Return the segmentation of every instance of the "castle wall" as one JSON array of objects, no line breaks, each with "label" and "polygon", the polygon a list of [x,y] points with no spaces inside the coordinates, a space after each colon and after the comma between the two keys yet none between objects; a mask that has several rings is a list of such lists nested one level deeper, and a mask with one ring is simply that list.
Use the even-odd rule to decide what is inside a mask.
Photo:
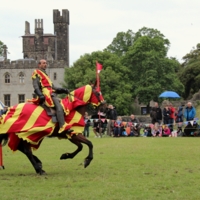
[{"label": "castle wall", "polygon": [[[37,67],[37,62],[33,60],[31,61],[22,60],[18,61],[13,61],[11,62],[7,61],[6,63],[0,62],[0,99],[4,104],[4,95],[6,94],[10,94],[11,96],[11,105],[19,104],[18,103],[18,96],[19,94],[23,94],[25,95],[25,99],[29,99],[32,98],[33,90],[32,81],[31,77],[33,72]],[[62,84],[64,80],[65,63],[63,62],[56,61],[48,63],[48,66],[46,70],[46,71],[52,81],[56,87],[62,87]],[[10,83],[5,83],[5,75],[7,72],[10,76]],[[24,75],[24,83],[20,83],[19,74],[21,73],[25,74]],[[56,80],[54,80],[54,73],[56,73]]]},{"label": "castle wall", "polygon": [[[25,100],[32,98],[33,90],[32,81],[31,76],[33,72],[37,68],[37,64],[40,59],[45,59],[49,62],[46,71],[53,83],[57,87],[61,87],[64,80],[64,76],[65,68],[69,67],[69,11],[66,9],[64,9],[61,16],[59,10],[53,10],[54,34],[47,34],[43,33],[43,19],[35,19],[35,33],[33,34],[30,33],[30,26],[29,22],[25,21],[25,35],[22,36],[22,45],[24,57],[29,59],[20,59],[15,61],[11,61],[7,60],[7,50],[4,55],[5,61],[0,62],[0,100],[6,105],[4,101],[4,97],[7,93],[11,98],[11,106],[19,103],[19,95],[25,95]],[[5,78],[6,73],[10,75],[10,83],[6,83]],[[20,73],[24,75],[23,79],[24,83],[20,77]],[[57,35],[55,37],[55,31]],[[56,79],[54,78],[56,73]]]}]

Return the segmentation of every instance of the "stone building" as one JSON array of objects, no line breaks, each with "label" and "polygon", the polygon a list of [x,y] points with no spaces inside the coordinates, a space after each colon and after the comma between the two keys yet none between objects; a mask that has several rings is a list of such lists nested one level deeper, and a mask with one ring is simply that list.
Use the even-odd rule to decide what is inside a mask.
[{"label": "stone building", "polygon": [[64,72],[66,67],[69,67],[69,11],[65,9],[62,12],[62,16],[58,10],[53,10],[54,34],[47,34],[43,33],[43,19],[35,19],[35,33],[33,34],[30,33],[30,26],[29,22],[25,21],[25,33],[22,37],[23,43],[23,59],[19,59],[14,61],[7,60],[7,48],[8,47],[4,46],[4,51],[3,60],[0,60],[0,99],[5,105],[10,106],[23,102],[24,102],[28,99],[32,98],[33,90],[32,81],[31,76],[33,72],[37,67],[38,61],[43,58],[48,61],[48,66],[46,71],[50,78],[53,82],[55,86],[61,86],[64,80]]}]

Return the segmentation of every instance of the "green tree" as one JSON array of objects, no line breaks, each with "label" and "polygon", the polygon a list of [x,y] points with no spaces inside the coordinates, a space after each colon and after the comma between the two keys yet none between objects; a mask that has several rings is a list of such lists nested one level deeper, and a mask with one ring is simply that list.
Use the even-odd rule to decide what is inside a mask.
[{"label": "green tree", "polygon": [[193,94],[199,91],[200,79],[200,44],[197,44],[196,47],[191,50],[190,53],[186,54],[183,58],[184,62],[182,64],[183,69],[182,70],[179,74],[179,77],[181,81],[185,86],[185,90],[184,97],[187,98],[191,97]]},{"label": "green tree", "polygon": [[108,47],[103,50],[108,51],[117,55],[117,56],[121,56],[125,55],[125,54],[128,50],[129,47],[133,45],[134,37],[135,34],[130,30],[126,31],[128,32],[121,32],[117,33],[116,37],[113,40],[111,44],[107,46]]},{"label": "green tree", "polygon": [[185,88],[178,78],[177,74],[180,70],[180,63],[174,58],[167,58],[167,52],[170,46],[169,40],[161,33],[158,30],[144,27],[134,34],[130,29],[126,32],[119,32],[110,45],[102,51],[94,52],[90,54],[86,54],[82,56],[75,62],[71,68],[66,69],[65,78],[65,84],[71,89],[77,88],[90,82],[91,80],[94,81],[96,77],[95,72],[96,61],[100,62],[104,68],[100,74],[101,80],[101,87],[104,97],[108,103],[112,103],[116,107],[119,114],[129,114],[132,112],[131,107],[133,100],[137,97],[139,101],[148,104],[152,99],[157,100],[160,93],[166,90],[172,90],[176,91],[181,95]]},{"label": "green tree", "polygon": [[156,37],[140,36],[135,42],[133,46],[129,48],[129,50],[126,55],[124,59],[125,64],[131,71],[130,78],[133,82],[132,93],[134,98],[137,97],[139,101],[148,104],[152,99],[157,100],[160,93],[166,90],[172,90],[176,91],[181,94],[182,94],[184,90],[184,86],[179,80],[177,75],[175,71],[179,63],[174,59],[170,59],[166,57],[166,49],[165,42],[162,38]]},{"label": "green tree", "polygon": [[156,29],[144,27],[140,29],[136,32],[134,39],[134,42],[138,41],[136,40],[143,36],[147,36],[149,38],[156,38],[160,40],[162,40],[163,46],[164,48],[162,53],[165,53],[165,57],[166,56],[170,46],[170,41],[166,38],[165,37],[161,32]]},{"label": "green tree", "polygon": [[72,67],[66,69],[65,74],[65,86],[72,90],[83,85],[87,84],[91,81],[95,82],[96,78],[96,60],[103,65],[103,69],[100,73],[100,80],[101,80],[100,84],[102,93],[107,103],[112,103],[117,109],[119,115],[130,113],[130,105],[132,101],[132,96],[130,92],[131,84],[128,78],[128,74],[131,72],[126,67],[121,64],[119,57],[114,54],[107,52],[97,51],[90,54],[86,54],[82,56],[74,63]]}]

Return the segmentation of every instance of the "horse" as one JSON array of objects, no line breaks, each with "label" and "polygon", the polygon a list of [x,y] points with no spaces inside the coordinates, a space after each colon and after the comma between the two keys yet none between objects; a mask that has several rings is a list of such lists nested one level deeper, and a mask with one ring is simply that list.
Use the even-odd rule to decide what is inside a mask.
[{"label": "horse", "polygon": [[[40,145],[45,137],[55,137],[63,139],[67,139],[71,142],[77,146],[77,148],[74,152],[70,153],[63,153],[60,157],[60,159],[72,159],[82,150],[83,146],[82,144],[86,144],[88,146],[89,150],[88,156],[84,160],[84,167],[86,168],[90,163],[93,159],[93,146],[92,142],[85,138],[82,134],[84,127],[84,115],[88,104],[92,104],[96,108],[101,109],[105,108],[105,102],[101,93],[95,89],[95,86],[87,85],[75,90],[68,95],[64,98],[60,102],[63,108],[65,115],[65,120],[68,124],[65,131],[61,133],[58,133],[59,129],[58,123],[52,122],[52,116],[49,116],[44,108],[40,105],[33,103],[28,102],[24,103],[21,103],[9,108],[7,112],[0,121],[0,144],[4,145],[8,144],[8,145],[12,151],[18,150],[27,156],[37,174],[42,175],[46,174],[42,167],[42,163],[40,159],[32,153],[32,149],[38,149]],[[73,130],[73,132],[69,133],[68,130],[69,129]]]}]

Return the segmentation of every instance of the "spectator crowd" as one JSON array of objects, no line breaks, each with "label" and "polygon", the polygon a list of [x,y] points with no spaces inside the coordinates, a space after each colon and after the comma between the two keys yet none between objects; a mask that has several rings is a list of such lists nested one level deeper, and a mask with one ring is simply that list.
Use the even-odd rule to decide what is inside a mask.
[{"label": "spectator crowd", "polygon": [[[85,127],[84,134],[87,137],[89,137],[89,126],[93,126],[93,131],[96,137],[101,137],[104,135],[115,137],[133,137],[133,136],[137,137],[141,136],[148,137],[168,137],[187,136],[196,135],[195,130],[197,130],[198,126],[196,119],[196,110],[190,101],[187,103],[186,108],[182,105],[178,107],[174,107],[171,103],[165,105],[162,110],[156,101],[155,104],[151,109],[150,115],[151,119],[151,124],[147,124],[145,125],[141,123],[137,117],[132,113],[127,120],[123,120],[121,116],[118,116],[116,108],[112,104],[108,105],[105,117],[93,120],[93,124],[90,120],[89,125],[88,124],[87,120],[85,121],[86,125]],[[84,118],[88,119],[88,115]]]}]

